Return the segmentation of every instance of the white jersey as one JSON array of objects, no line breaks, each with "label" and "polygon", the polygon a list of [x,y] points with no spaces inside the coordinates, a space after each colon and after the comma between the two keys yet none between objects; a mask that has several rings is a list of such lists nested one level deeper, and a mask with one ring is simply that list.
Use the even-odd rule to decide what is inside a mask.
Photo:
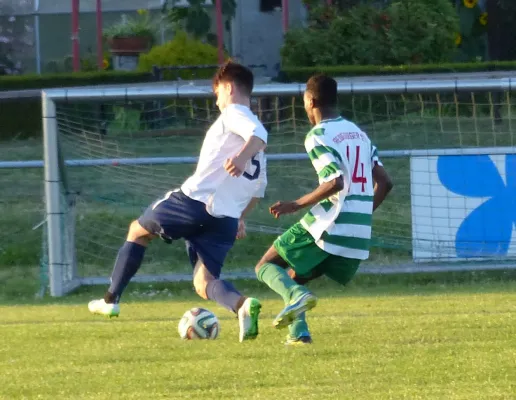
[{"label": "white jersey", "polygon": [[248,107],[235,104],[231,104],[224,109],[221,114],[208,130],[202,146],[196,170],[184,183],[181,188],[184,194],[193,199],[205,203],[208,213],[216,217],[228,217],[239,218],[253,197],[264,197],[265,189],[267,184],[266,169],[266,162],[263,150],[255,155],[248,163],[243,174],[239,177],[232,177],[224,168],[225,162],[239,153],[247,141],[254,135],[267,143],[268,133],[257,117]]},{"label": "white jersey", "polygon": [[365,133],[360,130],[355,124],[342,118],[323,121],[313,128],[307,136],[305,142],[305,147],[311,161],[318,175],[320,184],[331,181],[342,175],[344,182],[343,190],[315,205],[300,222],[311,234],[319,247],[329,253],[344,257],[363,260],[368,258],[371,239],[371,232],[374,191],[372,175],[372,170],[376,164],[381,165],[376,148]]}]

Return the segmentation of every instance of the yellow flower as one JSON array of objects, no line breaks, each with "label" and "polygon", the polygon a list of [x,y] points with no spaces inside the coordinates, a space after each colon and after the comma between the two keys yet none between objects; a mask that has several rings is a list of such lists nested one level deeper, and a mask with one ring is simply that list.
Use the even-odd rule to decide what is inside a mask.
[{"label": "yellow flower", "polygon": [[480,15],[479,20],[480,24],[484,26],[487,25],[488,21],[488,13],[486,12],[484,12]]},{"label": "yellow flower", "polygon": [[103,59],[102,69],[103,68],[105,71],[109,66],[110,65],[108,60],[107,59]]},{"label": "yellow flower", "polygon": [[455,38],[455,42],[456,46],[459,46],[462,42],[462,36],[458,33],[457,33]]},{"label": "yellow flower", "polygon": [[463,0],[463,3],[465,7],[470,8],[470,9],[475,7],[477,5],[478,1],[479,0]]},{"label": "yellow flower", "polygon": [[139,9],[138,8],[137,13],[142,16],[148,13],[148,10],[144,9]]}]

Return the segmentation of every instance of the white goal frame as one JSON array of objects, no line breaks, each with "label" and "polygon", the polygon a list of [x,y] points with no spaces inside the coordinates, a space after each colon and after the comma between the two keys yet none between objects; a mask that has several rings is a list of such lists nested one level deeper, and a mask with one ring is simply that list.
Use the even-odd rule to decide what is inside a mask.
[{"label": "white goal frame", "polygon": [[[79,277],[75,263],[75,245],[67,247],[65,241],[66,233],[62,223],[62,217],[66,211],[63,205],[58,140],[58,127],[56,111],[56,103],[65,102],[120,100],[151,100],[171,98],[204,98],[212,96],[211,87],[206,85],[199,86],[174,83],[159,86],[150,84],[143,85],[72,88],[43,90],[41,95],[42,103],[44,156],[44,178],[46,210],[46,223],[48,246],[48,270],[51,296],[62,296],[80,285],[89,284],[109,283],[109,278]],[[339,81],[338,90],[339,94],[385,94],[481,92],[504,92],[516,90],[516,78],[478,78],[422,79],[360,81],[356,79]],[[403,157],[421,155],[499,154],[516,154],[516,148],[502,148],[483,148],[404,150],[379,152],[382,157]],[[105,165],[113,163],[128,164],[191,163],[196,161],[196,157],[161,157],[155,158],[75,160],[66,160],[64,165]],[[265,96],[302,96],[305,88],[304,84],[274,84],[256,85],[252,95]],[[446,267],[434,265],[424,269],[411,267],[377,269],[372,273],[405,273],[443,271]],[[147,282],[154,281],[178,281],[191,278],[182,274],[138,276],[133,281]],[[276,154],[267,156],[269,160],[291,160],[307,158],[306,154]],[[455,265],[452,270],[469,269],[494,269],[507,268],[507,265],[471,265],[462,267]],[[233,278],[252,276],[245,274],[234,274]],[[373,272],[362,268],[361,273]],[[73,227],[72,236],[66,239],[73,242]]]}]

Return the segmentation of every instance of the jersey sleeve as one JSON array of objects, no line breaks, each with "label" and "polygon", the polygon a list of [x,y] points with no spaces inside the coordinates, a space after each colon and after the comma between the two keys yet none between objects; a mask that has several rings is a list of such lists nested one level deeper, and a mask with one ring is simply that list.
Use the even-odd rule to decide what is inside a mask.
[{"label": "jersey sleeve", "polygon": [[371,142],[371,164],[373,169],[375,166],[376,165],[383,166],[383,164],[380,159],[378,155],[378,151],[376,147]]},{"label": "jersey sleeve", "polygon": [[319,178],[320,183],[329,182],[340,176],[344,176],[344,167],[342,157],[335,147],[332,146],[324,137],[311,134],[310,133],[305,141],[305,149]]},{"label": "jersey sleeve", "polygon": [[267,143],[268,134],[265,128],[254,114],[249,115],[238,108],[234,107],[228,107],[223,114],[223,122],[226,128],[235,134],[239,135],[247,142],[251,137],[255,136]]}]

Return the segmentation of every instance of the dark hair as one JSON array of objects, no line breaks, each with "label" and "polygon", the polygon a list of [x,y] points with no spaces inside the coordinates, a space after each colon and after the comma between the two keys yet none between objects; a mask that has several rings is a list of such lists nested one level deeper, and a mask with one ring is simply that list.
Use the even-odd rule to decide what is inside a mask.
[{"label": "dark hair", "polygon": [[324,74],[316,74],[311,77],[307,82],[306,87],[306,91],[312,95],[314,102],[314,107],[319,108],[326,108],[335,107],[337,104],[337,82],[332,78]]},{"label": "dark hair", "polygon": [[244,65],[229,60],[221,66],[220,66],[213,78],[213,86],[214,90],[220,83],[234,83],[244,95],[250,96],[252,92],[254,84],[254,77],[252,71]]}]

